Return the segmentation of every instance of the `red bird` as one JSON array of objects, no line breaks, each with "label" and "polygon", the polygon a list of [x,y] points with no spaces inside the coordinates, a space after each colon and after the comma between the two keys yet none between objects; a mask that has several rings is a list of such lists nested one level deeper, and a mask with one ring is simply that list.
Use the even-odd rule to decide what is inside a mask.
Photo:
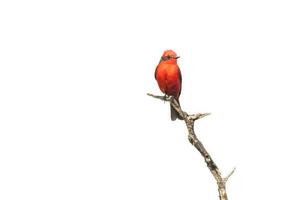
[{"label": "red bird", "polygon": [[[179,57],[174,51],[170,50],[166,50],[163,54],[159,63],[155,71],[155,78],[157,81],[160,89],[165,95],[172,96],[179,102],[179,97],[181,93],[181,89],[182,81],[181,72],[179,67],[177,64],[177,60]],[[171,107],[171,120],[173,121],[177,119],[177,118],[182,119],[182,118],[172,106]]]}]

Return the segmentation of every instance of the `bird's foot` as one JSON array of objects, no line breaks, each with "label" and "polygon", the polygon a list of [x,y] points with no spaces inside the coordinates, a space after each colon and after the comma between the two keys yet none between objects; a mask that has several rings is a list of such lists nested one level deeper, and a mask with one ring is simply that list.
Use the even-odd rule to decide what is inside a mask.
[{"label": "bird's foot", "polygon": [[165,94],[163,98],[164,99],[164,103],[165,102],[168,100],[169,96]]}]

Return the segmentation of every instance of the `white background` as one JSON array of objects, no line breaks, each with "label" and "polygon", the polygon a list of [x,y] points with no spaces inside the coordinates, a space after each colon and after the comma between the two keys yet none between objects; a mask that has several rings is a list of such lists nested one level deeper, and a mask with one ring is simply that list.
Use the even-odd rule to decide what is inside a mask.
[{"label": "white background", "polygon": [[227,184],[229,199],[297,199],[299,195],[299,143],[300,125],[299,121],[300,105],[299,91],[300,83],[300,7],[298,1],[147,1],[1,1],[0,8],[0,199],[60,200],[71,199],[100,199],[107,200],[130,199],[217,199],[217,187],[200,154],[188,143],[186,127],[182,121],[170,121],[169,105],[147,96],[147,92],[161,94],[154,78],[154,70],[164,50],[173,49],[180,57],[179,62],[183,78],[181,101],[182,108],[190,113],[201,112],[212,112],[211,116],[196,122],[195,131],[225,176],[234,166],[238,168]]}]

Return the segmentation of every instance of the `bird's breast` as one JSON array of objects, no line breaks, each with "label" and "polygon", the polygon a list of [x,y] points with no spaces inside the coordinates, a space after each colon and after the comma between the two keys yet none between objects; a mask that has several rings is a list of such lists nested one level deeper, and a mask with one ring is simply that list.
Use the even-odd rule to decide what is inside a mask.
[{"label": "bird's breast", "polygon": [[168,95],[176,96],[176,98],[179,94],[181,89],[180,72],[178,67],[177,64],[160,64],[157,68],[156,74],[156,78],[161,91]]}]

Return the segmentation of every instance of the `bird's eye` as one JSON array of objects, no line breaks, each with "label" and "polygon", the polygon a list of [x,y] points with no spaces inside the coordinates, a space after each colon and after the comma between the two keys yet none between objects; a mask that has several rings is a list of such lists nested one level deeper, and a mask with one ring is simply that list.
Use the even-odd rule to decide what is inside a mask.
[{"label": "bird's eye", "polygon": [[171,59],[171,56],[169,55],[167,55],[167,59]]}]

